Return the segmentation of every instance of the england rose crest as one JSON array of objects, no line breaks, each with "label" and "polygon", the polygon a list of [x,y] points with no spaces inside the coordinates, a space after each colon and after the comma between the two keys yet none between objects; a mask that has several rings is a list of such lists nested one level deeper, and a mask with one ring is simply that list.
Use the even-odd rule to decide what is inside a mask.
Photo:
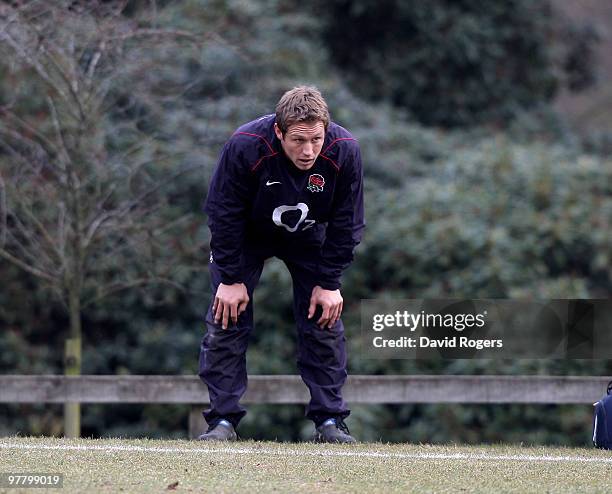
[{"label": "england rose crest", "polygon": [[323,176],[319,174],[313,174],[309,177],[307,189],[313,192],[322,192],[325,184],[325,181]]}]

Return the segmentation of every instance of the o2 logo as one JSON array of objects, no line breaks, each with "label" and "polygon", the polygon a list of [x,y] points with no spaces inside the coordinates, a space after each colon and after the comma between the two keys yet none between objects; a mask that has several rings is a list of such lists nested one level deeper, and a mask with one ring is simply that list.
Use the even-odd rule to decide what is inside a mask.
[{"label": "o2 logo", "polygon": [[[282,205],[275,208],[272,215],[272,219],[275,225],[283,227],[288,231],[292,233],[297,231],[300,226],[304,225],[301,231],[304,231],[313,226],[316,220],[306,219],[309,211],[308,205],[304,203],[299,203],[295,205]],[[300,217],[293,227],[283,222],[282,214],[294,211],[300,211]]]}]

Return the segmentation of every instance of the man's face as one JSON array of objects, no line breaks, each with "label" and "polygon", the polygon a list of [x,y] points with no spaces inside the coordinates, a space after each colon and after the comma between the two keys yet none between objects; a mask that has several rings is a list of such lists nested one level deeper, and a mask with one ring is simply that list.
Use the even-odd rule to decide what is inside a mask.
[{"label": "man's face", "polygon": [[295,166],[301,170],[309,170],[314,164],[316,159],[320,153],[322,148],[325,136],[325,130],[323,122],[318,121],[314,122],[300,122],[290,125],[284,136],[276,123],[274,127],[276,135],[281,142],[282,147],[285,153]]}]

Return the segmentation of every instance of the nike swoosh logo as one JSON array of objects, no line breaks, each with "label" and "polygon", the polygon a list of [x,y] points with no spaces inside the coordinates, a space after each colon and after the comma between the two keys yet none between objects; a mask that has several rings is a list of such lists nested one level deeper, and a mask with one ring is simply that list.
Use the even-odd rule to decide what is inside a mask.
[{"label": "nike swoosh logo", "polygon": [[275,184],[281,184],[281,182],[277,181],[267,181],[266,184],[266,186],[269,186]]}]

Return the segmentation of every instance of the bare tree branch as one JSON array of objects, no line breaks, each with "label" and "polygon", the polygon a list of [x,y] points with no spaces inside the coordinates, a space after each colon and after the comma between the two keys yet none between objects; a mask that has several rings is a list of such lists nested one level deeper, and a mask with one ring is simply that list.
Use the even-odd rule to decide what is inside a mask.
[{"label": "bare tree branch", "polygon": [[30,149],[32,154],[19,151],[6,140],[0,141],[0,147],[9,153],[11,158],[21,163],[24,173],[29,172],[40,173],[41,168],[47,168],[51,170],[56,177],[61,170],[50,160],[46,159],[48,155],[38,143],[29,139],[21,134],[9,129],[4,129],[0,126],[0,134],[4,134],[13,140],[18,142],[25,147]]},{"label": "bare tree branch", "polygon": [[91,82],[93,79],[94,72],[106,49],[106,42],[107,41],[103,40],[98,44],[98,48],[89,63],[86,71],[87,79]]},{"label": "bare tree branch", "polygon": [[67,215],[66,206],[63,200],[58,203],[58,225],[57,229],[58,245],[58,250],[62,259],[65,259],[66,251],[67,238],[66,231],[66,213]]},{"label": "bare tree branch", "polygon": [[59,93],[64,100],[68,101],[68,96],[62,89],[62,88],[53,81],[51,77],[38,60],[35,59],[23,49],[21,45],[15,40],[8,33],[0,31],[0,41],[5,40],[21,58],[30,66],[34,68],[43,81],[47,83],[51,88]]},{"label": "bare tree branch", "polygon": [[84,247],[87,251],[91,243],[100,228],[107,222],[113,219],[121,219],[132,210],[143,203],[145,199],[157,192],[161,188],[165,186],[169,183],[183,175],[201,167],[199,165],[195,166],[187,167],[160,181],[151,188],[147,190],[134,199],[126,201],[116,209],[102,213],[93,218],[86,229],[84,240]]},{"label": "bare tree branch", "polygon": [[33,275],[46,280],[52,283],[57,279],[50,274],[42,271],[29,265],[21,260],[15,257],[8,252],[4,249],[0,247],[0,257],[4,258],[16,266],[28,272]]},{"label": "bare tree branch", "polygon": [[158,236],[167,231],[189,220],[194,218],[193,213],[187,213],[161,226],[154,231],[154,236]]},{"label": "bare tree branch", "polygon": [[120,41],[124,42],[131,39],[142,37],[160,37],[183,38],[198,43],[202,43],[204,40],[202,36],[195,35],[192,32],[180,30],[162,29],[147,29],[141,28],[128,33],[107,38],[107,41]]},{"label": "bare tree branch", "polygon": [[[11,120],[15,123],[17,123],[20,128],[37,137],[46,148],[46,151],[57,155],[61,154],[52,141],[47,138],[44,134],[25,120],[17,115],[13,112],[0,107],[0,115],[1,115]],[[27,139],[23,134],[19,134],[13,131],[10,135],[24,141],[31,141],[31,139]],[[6,132],[10,132],[8,128]]]},{"label": "bare tree branch", "polygon": [[56,256],[57,260],[60,264],[64,264],[64,260],[61,253],[58,248],[54,240],[48,231],[42,223],[25,203],[20,203],[21,208],[40,234],[40,235],[45,241],[49,249],[39,249],[43,252],[46,253],[48,250]]},{"label": "bare tree branch", "polygon": [[7,230],[10,244],[14,245],[19,254],[28,259],[31,265],[35,266],[43,264],[47,265],[49,272],[56,265],[42,246],[35,233],[25,225],[17,215],[13,214],[11,217],[15,229],[21,234],[21,238],[28,243],[23,243],[13,232],[11,228]]},{"label": "bare tree branch", "polygon": [[50,109],[52,121],[56,135],[56,139],[60,146],[61,151],[67,163],[71,161],[70,154],[68,150],[60,124],[56,106],[51,97],[46,97]]},{"label": "bare tree branch", "polygon": [[147,278],[142,278],[124,282],[118,282],[110,284],[100,289],[100,290],[96,296],[84,301],[81,306],[85,308],[92,304],[101,300],[111,295],[131,288],[148,285],[157,284],[165,284],[173,287],[180,291],[185,292],[184,287],[172,280],[160,277],[151,277]]},{"label": "bare tree branch", "polygon": [[[24,15],[28,8],[35,4],[38,5],[45,2],[40,2],[40,0],[32,0],[28,1],[24,1],[18,6],[7,5],[7,4],[0,5],[0,14],[3,14],[5,10],[14,14],[7,22],[6,26],[19,18]],[[29,24],[41,17],[45,17],[49,15],[50,9],[44,10],[44,9],[37,12],[32,14],[29,18],[25,19]]]},{"label": "bare tree branch", "polygon": [[0,173],[0,248],[4,248],[6,244],[7,230],[8,227],[7,222],[7,215],[6,192],[6,187],[3,179]]},{"label": "bare tree branch", "polygon": [[56,69],[57,72],[64,81],[68,89],[73,101],[76,105],[78,110],[78,116],[81,121],[86,121],[86,116],[79,94],[78,79],[74,73],[72,79],[68,77],[53,55],[51,51],[47,49],[47,58]]}]

